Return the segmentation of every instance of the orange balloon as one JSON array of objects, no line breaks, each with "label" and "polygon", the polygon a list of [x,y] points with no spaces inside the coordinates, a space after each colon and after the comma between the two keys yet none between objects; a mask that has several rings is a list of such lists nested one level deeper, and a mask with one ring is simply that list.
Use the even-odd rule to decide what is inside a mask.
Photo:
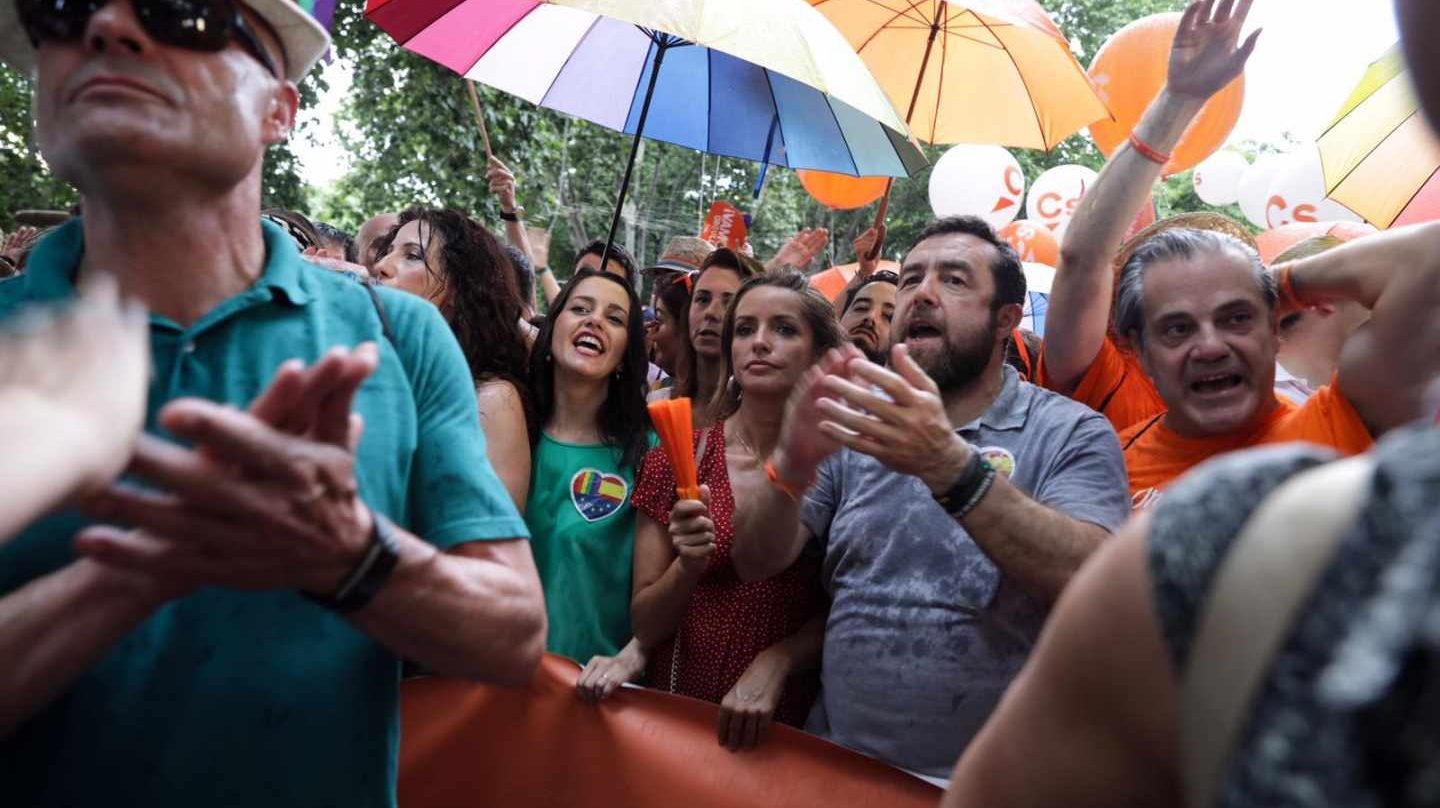
[{"label": "orange balloon", "polygon": [[1280,254],[1306,240],[1323,236],[1332,236],[1344,242],[1378,232],[1373,225],[1366,223],[1340,222],[1320,222],[1316,223],[1300,222],[1286,225],[1263,232],[1256,236],[1256,241],[1262,260],[1267,264],[1272,263]]},{"label": "orange balloon", "polygon": [[802,185],[815,200],[829,208],[840,210],[859,208],[874,202],[885,193],[888,177],[856,177],[828,172],[809,170],[796,170]]},{"label": "orange balloon", "polygon": [[[1090,75],[1114,117],[1114,121],[1099,121],[1089,127],[1097,147],[1108,157],[1127,139],[1149,105],[1158,95],[1166,82],[1171,47],[1182,15],[1177,12],[1149,16],[1131,23],[1112,36],[1101,48],[1089,70]],[[1239,118],[1244,98],[1244,78],[1242,74],[1208,101],[1174,150],[1162,173],[1167,176],[1192,168],[1219,149],[1225,142]]]},{"label": "orange balloon", "polygon": [[1023,262],[1044,264],[1052,267],[1057,265],[1059,256],[1059,244],[1050,229],[1043,225],[1027,220],[1020,220],[1011,223],[1000,229],[997,234],[1015,249]]}]

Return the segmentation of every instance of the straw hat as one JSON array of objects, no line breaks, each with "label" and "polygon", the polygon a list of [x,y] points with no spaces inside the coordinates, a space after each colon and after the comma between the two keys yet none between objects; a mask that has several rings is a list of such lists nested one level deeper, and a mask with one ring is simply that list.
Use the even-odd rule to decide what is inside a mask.
[{"label": "straw hat", "polygon": [[[240,0],[265,21],[275,32],[283,49],[287,80],[298,83],[330,46],[330,35],[315,19],[292,0]],[[19,19],[16,0],[0,0],[0,60],[27,75],[33,73],[35,50]]]},{"label": "straw hat", "polygon": [[1287,249],[1276,256],[1272,264],[1279,264],[1311,257],[1347,243],[1343,239],[1330,235],[1323,235],[1304,240]]},{"label": "straw hat", "polygon": [[1175,215],[1148,226],[1126,242],[1119,251],[1113,265],[1117,283],[1124,266],[1138,249],[1153,237],[1163,232],[1182,228],[1209,231],[1233,237],[1258,254],[1259,249],[1254,237],[1247,226],[1225,215],[1211,212],[1189,212]]},{"label": "straw hat", "polygon": [[667,244],[657,262],[644,270],[645,275],[663,272],[676,272],[689,273],[697,271],[707,256],[715,250],[715,245],[696,236],[674,236]]}]

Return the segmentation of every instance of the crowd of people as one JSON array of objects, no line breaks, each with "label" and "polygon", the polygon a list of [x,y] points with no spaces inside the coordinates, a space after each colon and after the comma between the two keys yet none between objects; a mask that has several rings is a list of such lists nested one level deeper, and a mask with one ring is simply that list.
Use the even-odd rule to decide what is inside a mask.
[{"label": "crowd of people", "polygon": [[[0,0],[25,41],[0,55],[34,72],[38,143],[50,167],[80,191],[82,207],[65,224],[7,239],[0,292],[0,431],[8,448],[0,476],[0,789],[18,805],[163,804],[389,805],[393,799],[401,674],[434,673],[523,686],[546,650],[580,663],[577,698],[600,703],[631,683],[717,704],[717,742],[736,752],[762,744],[777,721],[926,777],[951,781],[952,805],[1176,804],[1193,796],[1179,726],[1197,720],[1182,694],[1206,608],[1208,587],[1267,495],[1337,455],[1373,458],[1375,481],[1359,518],[1236,735],[1217,799],[1228,805],[1435,804],[1439,463],[1435,397],[1440,360],[1440,224],[1401,228],[1346,243],[1313,239],[1266,267],[1245,227],[1216,214],[1181,214],[1124,239],[1171,151],[1206,101],[1242,73],[1257,38],[1239,39],[1249,0],[1194,0],[1176,33],[1166,87],[1079,205],[1063,241],[1043,341],[1020,328],[1027,281],[1017,253],[978,217],[940,218],[903,247],[899,272],[877,270],[878,226],[855,241],[860,271],[832,301],[803,274],[829,234],[805,230],[770,261],[681,235],[648,267],[617,245],[586,244],[563,279],[527,238],[513,172],[491,157],[487,177],[501,208],[499,234],[465,211],[421,206],[373,215],[353,236],[291,210],[260,210],[260,157],[294,125],[297,83],[327,48],[325,32],[290,0],[215,1],[197,29],[189,7],[135,0],[71,7],[57,0]],[[646,401],[691,400],[698,497],[684,496]],[[1435,113],[1440,73],[1424,46],[1411,47],[1418,87]],[[1431,3],[1399,2],[1406,32],[1435,30]]]}]

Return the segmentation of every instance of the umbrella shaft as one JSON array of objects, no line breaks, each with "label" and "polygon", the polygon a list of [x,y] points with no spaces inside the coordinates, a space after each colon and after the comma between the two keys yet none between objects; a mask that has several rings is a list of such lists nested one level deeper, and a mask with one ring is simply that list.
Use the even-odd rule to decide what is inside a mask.
[{"label": "umbrella shaft", "polygon": [[632,176],[633,170],[651,102],[664,56],[670,45],[666,38],[661,37],[654,40],[656,44],[656,53],[654,63],[639,116],[629,156],[616,201],[615,209],[600,264],[601,271],[604,271],[613,247],[623,211],[623,207]]},{"label": "umbrella shaft", "polygon": [[947,12],[947,2],[941,1],[938,6],[935,17],[931,22],[930,30],[916,83],[906,116],[906,125],[909,126],[915,110],[934,43],[940,28],[944,23]]}]

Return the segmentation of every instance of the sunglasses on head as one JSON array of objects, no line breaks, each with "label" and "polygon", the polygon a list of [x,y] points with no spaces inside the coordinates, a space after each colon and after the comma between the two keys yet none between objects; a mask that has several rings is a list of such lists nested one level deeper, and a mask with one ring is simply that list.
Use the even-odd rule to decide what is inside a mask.
[{"label": "sunglasses on head", "polygon": [[[275,63],[266,53],[252,27],[245,21],[235,0],[130,0],[136,16],[146,33],[158,43],[200,52],[218,52],[234,41],[252,55],[273,75],[280,75]],[[15,0],[20,19],[33,45],[37,47],[43,42],[74,43],[83,39],[90,18],[110,0]]]}]

